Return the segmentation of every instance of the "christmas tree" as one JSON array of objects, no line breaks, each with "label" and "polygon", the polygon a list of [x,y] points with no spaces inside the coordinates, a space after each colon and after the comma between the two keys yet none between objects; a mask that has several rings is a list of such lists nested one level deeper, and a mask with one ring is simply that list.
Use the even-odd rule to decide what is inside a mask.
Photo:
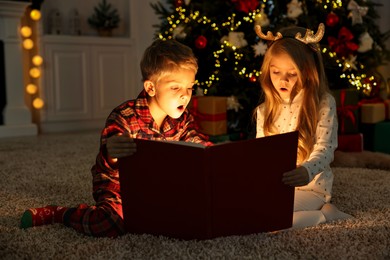
[{"label": "christmas tree", "polygon": [[245,130],[250,123],[252,110],[258,104],[261,90],[258,82],[259,70],[267,47],[266,43],[257,36],[254,30],[254,25],[261,25],[264,31],[277,32],[282,26],[295,25],[311,29],[316,31],[320,22],[326,25],[324,36],[320,43],[324,58],[330,89],[354,88],[358,89],[362,96],[369,97],[374,97],[378,95],[382,79],[376,68],[390,60],[390,52],[386,50],[385,41],[390,37],[390,32],[381,33],[376,23],[378,15],[375,9],[380,6],[368,0],[235,0],[166,0],[163,5],[160,1],[151,5],[155,12],[161,18],[161,24],[157,25],[156,37],[164,39],[173,38],[191,47],[198,59],[199,65],[196,88],[198,94],[233,97],[238,103],[232,105],[236,110],[236,119],[238,124],[233,122],[233,126],[239,130]]},{"label": "christmas tree", "polygon": [[99,6],[94,7],[94,13],[89,17],[87,21],[93,27],[98,29],[100,28],[113,29],[118,27],[119,26],[120,18],[118,12],[118,10],[105,0],[103,0],[97,5]]}]

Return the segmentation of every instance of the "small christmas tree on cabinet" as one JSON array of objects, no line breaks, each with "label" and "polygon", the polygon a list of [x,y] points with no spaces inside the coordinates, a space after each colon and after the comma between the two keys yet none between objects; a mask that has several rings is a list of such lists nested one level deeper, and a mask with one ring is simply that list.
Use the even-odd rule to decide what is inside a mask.
[{"label": "small christmas tree on cabinet", "polygon": [[103,1],[99,3],[97,7],[94,7],[94,12],[88,19],[88,24],[98,30],[99,34],[103,36],[111,36],[112,32],[112,30],[118,27],[119,26],[120,18],[118,12],[118,10],[114,8],[113,7],[110,3],[107,3],[107,0],[101,0]]},{"label": "small christmas tree on cabinet", "polygon": [[238,112],[240,128],[244,128],[250,123],[252,110],[258,103],[261,89],[258,82],[259,72],[263,57],[267,47],[266,43],[257,36],[254,30],[254,25],[261,25],[264,31],[277,32],[282,26],[295,25],[317,30],[319,23],[324,23],[326,27],[324,36],[320,43],[323,55],[331,89],[352,88],[358,89],[363,97],[372,97],[378,95],[379,89],[382,82],[381,75],[374,69],[389,60],[390,55],[384,43],[389,38],[390,32],[381,33],[375,21],[378,17],[375,9],[378,5],[368,0],[224,0],[168,0],[163,3],[159,2],[150,5],[161,19],[161,24],[157,25],[157,32],[155,36],[163,39],[174,38],[191,47],[198,58],[200,68],[197,77],[198,81],[196,87],[205,95],[234,96],[240,103],[235,107],[242,109]]}]

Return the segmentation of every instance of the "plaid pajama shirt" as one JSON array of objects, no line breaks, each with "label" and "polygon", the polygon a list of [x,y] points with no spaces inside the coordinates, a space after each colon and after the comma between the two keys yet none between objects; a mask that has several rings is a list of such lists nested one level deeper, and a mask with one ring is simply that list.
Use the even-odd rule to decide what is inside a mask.
[{"label": "plaid pajama shirt", "polygon": [[93,195],[96,205],[90,206],[82,204],[75,208],[71,208],[64,214],[64,224],[73,228],[79,232],[93,236],[116,237],[125,233],[123,220],[122,205],[118,170],[116,165],[112,165],[108,162],[106,146],[107,138],[120,133],[129,133],[132,138],[159,140],[170,140],[185,141],[199,143],[206,145],[213,145],[207,141],[207,136],[200,134],[196,129],[195,121],[191,114],[186,110],[179,119],[175,119],[167,117],[163,123],[161,130],[159,130],[150,113],[147,101],[147,93],[143,90],[135,100],[126,101],[113,110],[107,119],[105,127],[102,132],[101,137],[100,149],[96,159],[96,163],[91,169],[93,180]]}]

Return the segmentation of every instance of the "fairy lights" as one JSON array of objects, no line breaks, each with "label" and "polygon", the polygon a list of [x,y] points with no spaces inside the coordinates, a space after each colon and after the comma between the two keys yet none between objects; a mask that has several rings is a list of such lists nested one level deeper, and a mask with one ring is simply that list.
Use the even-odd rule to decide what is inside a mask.
[{"label": "fairy lights", "polygon": [[[23,38],[22,45],[25,51],[25,56],[28,57],[25,61],[25,67],[27,78],[27,83],[25,89],[26,93],[28,94],[31,101],[31,105],[33,109],[39,110],[44,106],[44,102],[39,96],[39,79],[42,73],[40,66],[44,63],[42,56],[38,55],[38,46],[35,44],[37,40],[37,23],[41,18],[41,13],[38,9],[32,8],[30,5],[26,10],[25,14],[22,20],[22,26],[20,29],[20,33]],[[34,110],[32,110],[33,116],[33,120],[39,123],[39,119],[34,119],[34,116],[39,117],[35,115]]]},{"label": "fairy lights", "polygon": [[38,89],[38,87],[34,84],[31,83],[27,85],[26,88],[26,92],[31,95],[33,95],[37,93]]},{"label": "fairy lights", "polygon": [[343,5],[342,0],[317,0],[317,3],[321,4],[322,6],[325,10],[330,9],[337,9],[342,7]]},{"label": "fairy lights", "polygon": [[[176,8],[176,12],[166,18],[169,26],[166,31],[159,33],[159,39],[172,39],[175,28],[181,25],[185,25],[193,21],[195,21],[200,24],[209,26],[214,31],[219,31],[228,28],[229,31],[237,31],[242,24],[242,21],[236,21],[236,14],[234,13],[225,20],[217,23],[206,16],[201,16],[199,11],[188,12],[184,7],[181,6]],[[234,66],[233,70],[237,73],[239,77],[244,77],[253,82],[253,77],[258,77],[259,71],[254,70],[249,72],[245,65],[241,64],[241,62],[243,55],[238,47],[231,44],[227,41],[224,41],[221,45],[220,49],[213,51],[213,56],[215,59],[213,63],[215,69],[211,71],[205,82],[197,81],[195,84],[205,89],[204,92],[207,93],[207,89],[204,87],[211,87],[215,82],[220,80],[218,76],[219,70],[228,60],[226,56],[226,52],[233,52],[234,62]],[[248,13],[248,16],[243,17],[243,22],[249,23],[253,23],[256,17],[261,16],[261,9],[256,10]],[[266,4],[266,0],[262,1]]]},{"label": "fairy lights", "polygon": [[31,10],[30,14],[30,18],[35,21],[39,21],[41,17],[41,12],[39,10],[35,9]]},{"label": "fairy lights", "polygon": [[34,43],[31,39],[27,38],[28,39],[24,39],[22,43],[23,44],[23,48],[27,50],[31,50],[34,46]]},{"label": "fairy lights", "polygon": [[[341,69],[344,70],[340,77],[348,80],[349,84],[354,87],[358,90],[361,90],[364,94],[369,95],[372,89],[372,87],[377,85],[375,77],[371,75],[367,80],[367,75],[364,73],[361,74],[357,73],[358,66],[360,69],[364,69],[364,65],[359,63],[355,64],[348,60],[344,57],[340,59],[335,52],[330,52],[327,48],[323,48],[322,53],[329,56],[334,63]],[[354,61],[354,59],[351,60]]]},{"label": "fairy lights", "polygon": [[22,26],[20,30],[21,35],[26,38],[30,37],[32,34],[32,29],[28,26]]},{"label": "fairy lights", "polygon": [[43,58],[39,55],[35,55],[34,57],[33,55],[32,62],[35,66],[39,66],[42,65],[43,61]]}]

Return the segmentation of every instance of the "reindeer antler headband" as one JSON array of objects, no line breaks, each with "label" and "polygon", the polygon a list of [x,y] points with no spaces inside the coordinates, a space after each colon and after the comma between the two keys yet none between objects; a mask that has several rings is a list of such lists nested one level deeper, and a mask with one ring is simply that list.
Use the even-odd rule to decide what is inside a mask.
[{"label": "reindeer antler headband", "polygon": [[[308,29],[306,29],[306,31],[305,36],[302,37],[301,33],[297,33],[294,38],[299,41],[305,44],[316,43],[317,43],[321,40],[323,36],[325,31],[325,27],[323,23],[320,23],[316,34],[314,34],[312,30]],[[271,41],[275,41],[280,39],[284,36],[279,32],[276,33],[275,37],[272,32],[268,31],[266,35],[262,33],[261,26],[256,24],[255,28],[256,34],[261,38],[265,40]]]}]

